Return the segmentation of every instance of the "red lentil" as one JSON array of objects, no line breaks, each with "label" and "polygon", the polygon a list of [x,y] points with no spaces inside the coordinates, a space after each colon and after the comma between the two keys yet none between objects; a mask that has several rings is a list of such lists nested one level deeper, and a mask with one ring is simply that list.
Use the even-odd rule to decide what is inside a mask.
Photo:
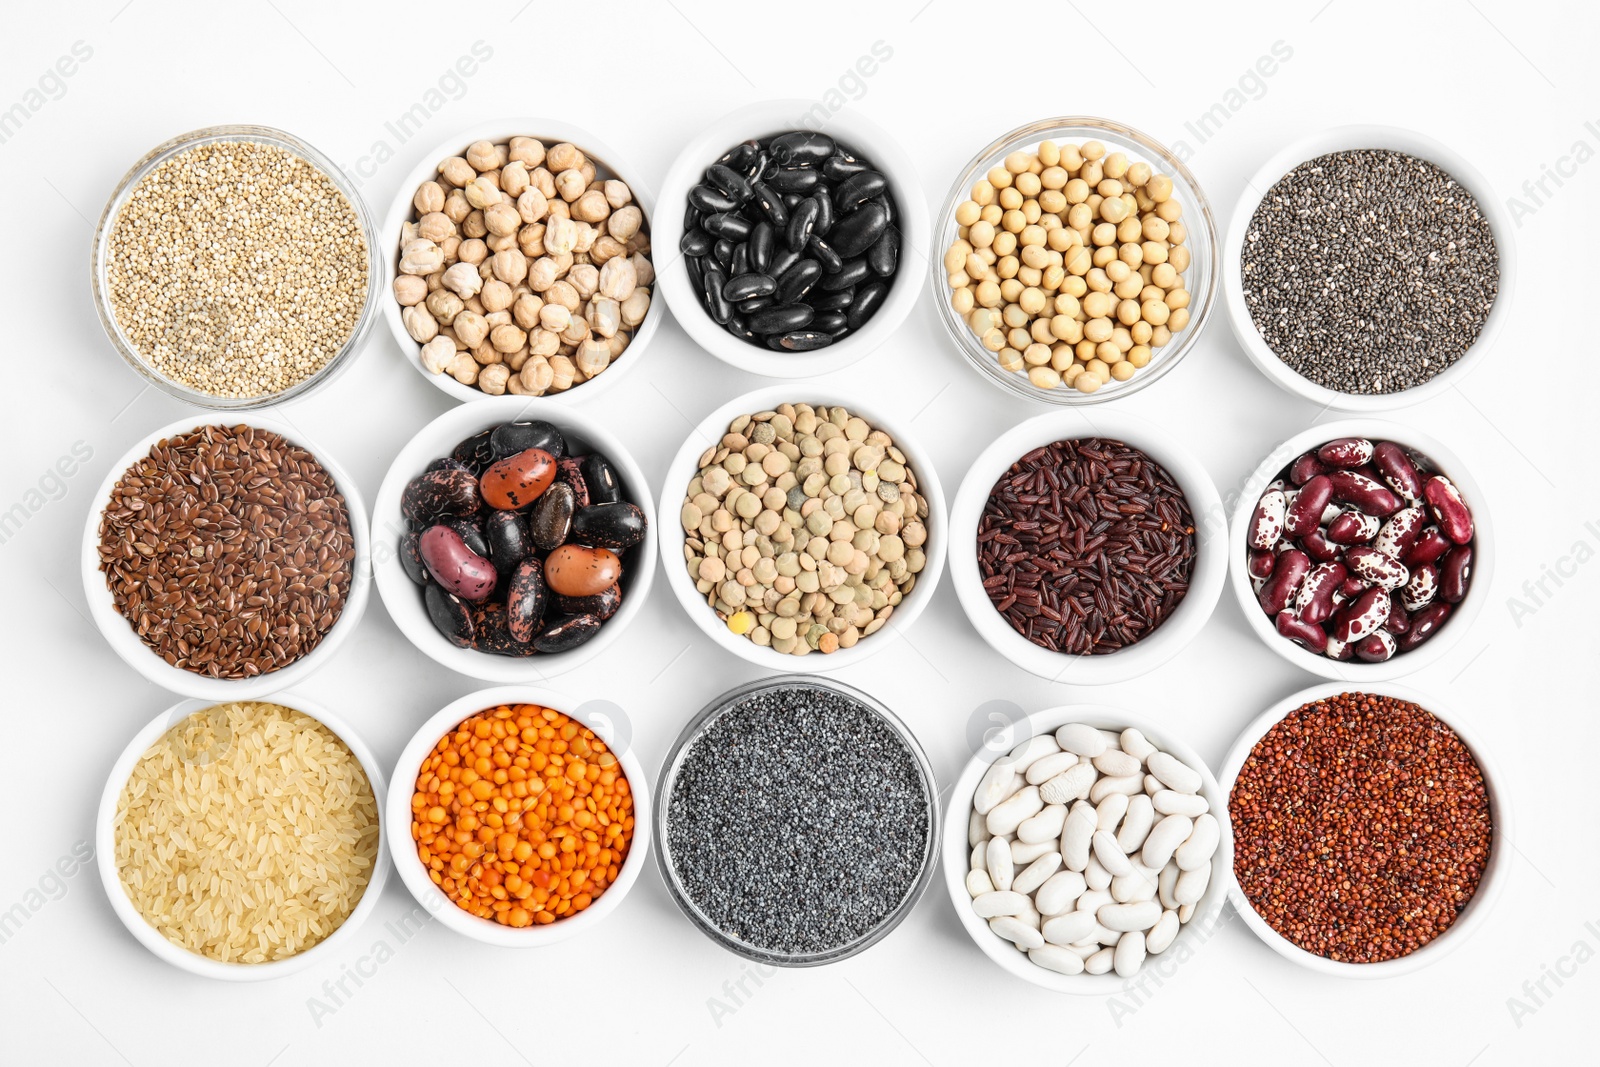
[{"label": "red lentil", "polygon": [[1386,696],[1349,692],[1300,707],[1274,726],[1252,749],[1230,794],[1230,811],[1235,837],[1235,875],[1250,904],[1275,931],[1306,951],[1341,962],[1368,963],[1404,957],[1446,932],[1472,898],[1490,857],[1492,830],[1488,791],[1476,761],[1454,730],[1416,704]]}]

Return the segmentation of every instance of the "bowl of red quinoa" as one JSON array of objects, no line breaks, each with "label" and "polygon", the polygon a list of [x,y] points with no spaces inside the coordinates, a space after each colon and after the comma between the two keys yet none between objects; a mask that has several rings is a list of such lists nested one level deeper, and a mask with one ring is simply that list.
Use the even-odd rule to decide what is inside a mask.
[{"label": "bowl of red quinoa", "polygon": [[1481,740],[1459,711],[1436,698],[1392,683],[1355,686],[1327,683],[1298,692],[1275,704],[1243,730],[1224,763],[1219,779],[1227,796],[1234,839],[1230,900],[1253,932],[1284,958],[1325,974],[1349,978],[1385,978],[1413,972],[1444,958],[1485,922],[1509,872],[1513,816],[1499,776]]},{"label": "bowl of red quinoa", "polygon": [[1352,125],[1323,130],[1293,141],[1265,161],[1245,184],[1225,235],[1221,260],[1222,289],[1233,331],[1251,362],[1276,385],[1323,408],[1363,412],[1393,410],[1432,398],[1458,385],[1484,357],[1510,312],[1516,269],[1514,226],[1495,189],[1465,157],[1428,136],[1398,127]]},{"label": "bowl of red quinoa", "polygon": [[1144,419],[1099,409],[1091,415],[1076,411],[1055,412],[1029,419],[998,438],[977,457],[965,477],[951,509],[949,571],[962,608],[984,641],[1016,666],[1053,682],[1082,685],[1114,683],[1143,675],[1178,654],[1209,620],[1227,574],[1222,500],[1205,468],[1183,444]]},{"label": "bowl of red quinoa", "polygon": [[329,453],[290,424],[254,412],[238,423],[221,417],[189,416],[148,433],[112,464],[89,509],[81,549],[81,571],[89,615],[117,655],[152,683],[187,696],[218,701],[255,699],[295,686],[328,662],[358,625],[370,594],[370,527],[358,486]]}]

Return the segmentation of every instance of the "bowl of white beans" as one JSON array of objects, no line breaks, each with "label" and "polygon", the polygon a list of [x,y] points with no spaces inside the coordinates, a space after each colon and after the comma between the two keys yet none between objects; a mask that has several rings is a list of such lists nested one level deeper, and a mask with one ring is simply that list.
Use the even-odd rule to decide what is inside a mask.
[{"label": "bowl of white beans", "polygon": [[989,736],[955,783],[943,832],[947,889],[963,926],[983,953],[1018,978],[1057,992],[1103,996],[1116,993],[1159,956],[1182,959],[1213,936],[1227,891],[1232,863],[1232,836],[1225,795],[1199,755],[1161,725],[1116,707],[1092,704],[1052,708],[1034,713]]}]

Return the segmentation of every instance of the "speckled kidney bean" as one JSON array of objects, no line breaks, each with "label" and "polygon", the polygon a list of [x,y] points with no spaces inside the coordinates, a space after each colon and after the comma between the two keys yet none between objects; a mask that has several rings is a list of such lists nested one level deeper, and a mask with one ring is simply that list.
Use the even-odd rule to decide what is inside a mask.
[{"label": "speckled kidney bean", "polygon": [[1333,501],[1351,505],[1366,513],[1381,517],[1400,509],[1400,500],[1395,494],[1368,476],[1353,470],[1335,470],[1328,475],[1333,487]]},{"label": "speckled kidney bean", "polygon": [[1410,651],[1429,639],[1446,620],[1451,613],[1453,605],[1444,601],[1436,601],[1411,617],[1411,628],[1400,640],[1400,651]]},{"label": "speckled kidney bean", "polygon": [[1435,563],[1445,555],[1452,546],[1451,542],[1437,526],[1430,526],[1421,533],[1414,544],[1401,559],[1409,568],[1426,563]]},{"label": "speckled kidney bean", "polygon": [[1423,493],[1430,513],[1444,534],[1456,544],[1465,544],[1471,541],[1473,534],[1473,524],[1471,514],[1461,497],[1459,490],[1443,475],[1434,475],[1424,484]]},{"label": "speckled kidney bean", "polygon": [[1386,590],[1398,589],[1405,584],[1409,577],[1408,569],[1400,562],[1371,547],[1354,546],[1345,553],[1345,563],[1351,575],[1369,584],[1378,586]]},{"label": "speckled kidney bean", "polygon": [[1316,452],[1317,458],[1330,467],[1352,469],[1361,467],[1370,461],[1374,452],[1374,445],[1370,440],[1354,437],[1337,439],[1322,445]]},{"label": "speckled kidney bean", "polygon": [[1355,509],[1343,509],[1333,521],[1327,524],[1325,536],[1328,541],[1337,545],[1360,545],[1372,540],[1379,531],[1381,521],[1376,515],[1370,515]]},{"label": "speckled kidney bean", "polygon": [[1250,521],[1246,536],[1246,542],[1249,548],[1259,550],[1269,550],[1276,546],[1284,531],[1287,508],[1287,498],[1281,490],[1274,489],[1267,492],[1260,498]]},{"label": "speckled kidney bean", "polygon": [[1458,545],[1445,554],[1439,569],[1439,592],[1445,601],[1455,604],[1463,600],[1469,587],[1473,552],[1471,545]]},{"label": "speckled kidney bean", "polygon": [[1345,564],[1337,562],[1326,562],[1317,565],[1307,575],[1301,583],[1293,601],[1294,612],[1307,624],[1319,624],[1330,618],[1335,608],[1334,597],[1347,575]]},{"label": "speckled kidney bean", "polygon": [[1412,571],[1409,579],[1401,591],[1400,603],[1405,611],[1413,613],[1419,611],[1433,602],[1439,591],[1439,569],[1432,564],[1422,564]]},{"label": "speckled kidney bean", "polygon": [[1402,497],[1407,503],[1415,505],[1422,500],[1423,490],[1422,478],[1415,464],[1402,447],[1392,442],[1378,442],[1374,447],[1372,462],[1389,488]]},{"label": "speckled kidney bean", "polygon": [[1290,467],[1288,473],[1288,480],[1294,485],[1303,486],[1315,477],[1327,474],[1328,466],[1319,459],[1315,452],[1308,452],[1299,457]]},{"label": "speckled kidney bean", "polygon": [[1286,608],[1311,568],[1310,558],[1301,550],[1290,548],[1278,554],[1271,575],[1260,590],[1259,599],[1263,611],[1270,616],[1275,616]]},{"label": "speckled kidney bean", "polygon": [[1377,630],[1387,621],[1392,605],[1388,591],[1378,586],[1367,590],[1341,609],[1334,615],[1332,636],[1346,644],[1351,644]]},{"label": "speckled kidney bean", "polygon": [[1372,546],[1389,557],[1403,561],[1423,530],[1425,515],[1419,507],[1406,507],[1397,512],[1382,524]]},{"label": "speckled kidney bean", "polygon": [[1287,536],[1302,537],[1316,529],[1321,523],[1323,512],[1331,501],[1333,488],[1331,480],[1325,475],[1319,474],[1310,479],[1302,485],[1287,509],[1282,529]]}]

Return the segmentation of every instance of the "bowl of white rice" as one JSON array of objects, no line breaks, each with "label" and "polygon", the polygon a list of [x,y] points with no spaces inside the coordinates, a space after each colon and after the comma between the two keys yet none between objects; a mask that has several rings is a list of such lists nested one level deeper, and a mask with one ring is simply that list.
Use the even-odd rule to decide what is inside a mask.
[{"label": "bowl of white rice", "polygon": [[97,864],[113,909],[137,940],[158,957],[193,974],[224,980],[255,981],[291,974],[340,949],[376,907],[390,864],[380,822],[386,783],[370,750],[340,719],[311,701],[284,694],[262,701],[184,700],[160,714],[133,738],[111,770],[96,819]]}]

